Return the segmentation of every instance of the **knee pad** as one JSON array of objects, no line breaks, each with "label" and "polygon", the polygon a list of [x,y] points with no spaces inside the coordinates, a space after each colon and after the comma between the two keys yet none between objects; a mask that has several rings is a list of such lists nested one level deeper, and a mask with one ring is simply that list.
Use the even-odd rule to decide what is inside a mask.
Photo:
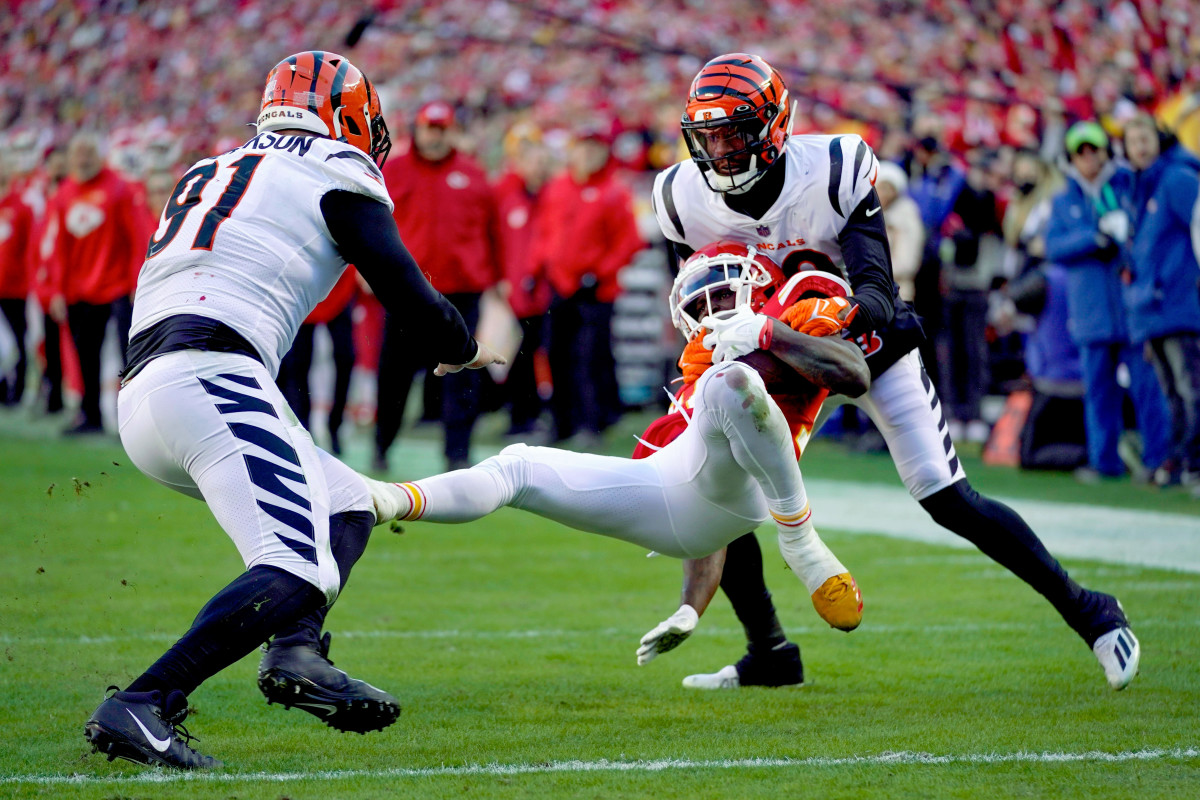
[{"label": "knee pad", "polygon": [[714,367],[706,376],[711,375],[701,389],[706,406],[712,408],[722,408],[732,415],[745,413],[766,414],[769,410],[769,395],[761,376],[752,368],[739,362],[727,362]]}]

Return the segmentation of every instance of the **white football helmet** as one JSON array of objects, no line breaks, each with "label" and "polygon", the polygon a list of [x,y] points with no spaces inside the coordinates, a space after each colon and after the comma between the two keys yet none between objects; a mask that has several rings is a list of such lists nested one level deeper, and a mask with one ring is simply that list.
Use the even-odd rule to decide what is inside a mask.
[{"label": "white football helmet", "polygon": [[[782,283],[783,274],[771,259],[751,245],[727,241],[721,241],[702,247],[687,259],[673,283],[669,300],[672,323],[689,341],[701,327],[700,320],[710,315],[721,317],[732,313],[744,305],[758,313]],[[713,302],[731,294],[735,297],[732,306],[717,309]]]}]

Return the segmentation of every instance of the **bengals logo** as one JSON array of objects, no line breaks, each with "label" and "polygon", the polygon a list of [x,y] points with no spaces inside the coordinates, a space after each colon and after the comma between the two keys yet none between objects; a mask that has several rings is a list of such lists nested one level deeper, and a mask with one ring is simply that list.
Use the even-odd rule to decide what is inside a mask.
[{"label": "bengals logo", "polygon": [[708,110],[702,111],[702,119],[705,121],[711,121],[713,117],[712,111]]},{"label": "bengals logo", "polygon": [[860,335],[853,340],[860,348],[865,358],[869,357],[880,350],[884,343],[874,330]]}]

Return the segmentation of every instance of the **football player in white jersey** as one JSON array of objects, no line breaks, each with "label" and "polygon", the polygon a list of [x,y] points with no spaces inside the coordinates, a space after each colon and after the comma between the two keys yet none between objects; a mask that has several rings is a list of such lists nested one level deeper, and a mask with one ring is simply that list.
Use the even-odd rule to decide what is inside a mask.
[{"label": "football player in white jersey", "polygon": [[[957,533],[1040,592],[1094,651],[1113,689],[1125,688],[1137,672],[1140,648],[1115,597],[1084,589],[1072,580],[1016,512],[972,490],[954,450],[940,402],[916,352],[924,337],[916,315],[899,297],[892,279],[886,229],[874,185],[878,166],[872,150],[857,134],[790,136],[790,110],[786,86],[780,74],[759,56],[733,52],[708,61],[692,82],[681,125],[691,157],[656,176],[652,201],[662,231],[681,260],[714,238],[738,241],[769,251],[787,274],[809,267],[839,273],[852,285],[857,313],[846,329],[863,350],[873,378],[868,393],[850,401],[865,411],[882,433],[906,488],[936,522]],[[749,647],[744,659],[715,673],[689,676],[683,683],[693,688],[727,688],[742,685],[796,685],[804,680],[798,648],[786,640],[762,577],[762,555],[752,534],[728,546],[721,582],[747,632]]]},{"label": "football player in white jersey", "polygon": [[[850,631],[861,622],[862,598],[854,579],[817,535],[797,462],[798,430],[809,428],[828,389],[860,395],[868,384],[867,367],[856,347],[830,334],[842,327],[837,320],[811,319],[817,297],[808,298],[803,279],[782,287],[778,267],[752,248],[717,243],[692,258],[676,280],[672,293],[673,322],[693,342],[759,319],[752,347],[721,337],[732,356],[748,354],[766,340],[783,379],[740,361],[697,363],[676,399],[675,411],[652,424],[642,443],[649,446],[647,457],[631,459],[517,444],[470,468],[396,485],[368,479],[378,518],[453,523],[472,521],[505,506],[522,509],[583,531],[623,540],[666,556],[689,559],[720,551],[746,528],[773,519],[782,555],[806,588],[819,615],[833,627]],[[700,612],[688,603],[690,588],[684,585],[684,602],[670,622],[643,637],[637,658],[641,664],[681,643],[695,626]],[[813,287],[817,295],[828,291],[829,281]]]},{"label": "football player in white jersey", "polygon": [[365,548],[375,517],[366,484],[358,474],[316,447],[276,387],[274,377],[303,320],[353,262],[389,312],[409,320],[409,332],[440,374],[503,361],[474,340],[457,311],[429,285],[398,236],[380,167],[391,145],[376,92],[365,76],[341,55],[311,50],[282,60],[268,75],[255,137],[230,152],[197,162],[178,182],[161,216],[139,277],[129,349],[117,405],[122,444],[140,471],[169,488],[205,501],[244,559],[246,571],[208,601],[182,638],[130,685],[108,697],[86,722],[85,734],[97,751],[141,763],[188,769],[217,766],[220,762],[191,748],[178,727],[187,713],[187,696],[205,680],[274,636],[260,667],[259,683],[267,698],[306,709],[337,729],[364,732],[390,725],[401,711],[394,697],[333,668],[328,660],[329,635],[319,638],[324,617]]}]

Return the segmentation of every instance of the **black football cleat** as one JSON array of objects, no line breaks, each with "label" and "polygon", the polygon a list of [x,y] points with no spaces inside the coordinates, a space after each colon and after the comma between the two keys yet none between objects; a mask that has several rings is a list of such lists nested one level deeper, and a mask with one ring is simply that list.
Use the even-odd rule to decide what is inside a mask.
[{"label": "black football cleat", "polygon": [[307,711],[338,731],[364,733],[385,728],[395,722],[401,713],[400,705],[393,696],[363,681],[351,678],[344,672],[334,668],[328,657],[331,635],[327,633],[317,643],[302,635],[276,639],[267,644],[259,669],[258,686],[269,703],[279,703],[289,710],[293,706]]},{"label": "black football cleat", "polygon": [[683,687],[698,689],[735,689],[748,686],[781,687],[801,687],[804,683],[803,668],[798,645],[786,641],[772,649],[758,648],[749,644],[747,653],[734,665],[728,665],[715,673],[691,675],[683,680]]},{"label": "black football cleat", "polygon": [[164,700],[161,691],[139,693],[116,691],[101,703],[85,724],[85,736],[91,743],[94,751],[107,755],[109,761],[119,758],[140,764],[186,769],[202,769],[224,766],[220,760],[199,753],[189,745],[193,738],[181,724],[188,714],[186,698],[181,691],[171,691]]}]

